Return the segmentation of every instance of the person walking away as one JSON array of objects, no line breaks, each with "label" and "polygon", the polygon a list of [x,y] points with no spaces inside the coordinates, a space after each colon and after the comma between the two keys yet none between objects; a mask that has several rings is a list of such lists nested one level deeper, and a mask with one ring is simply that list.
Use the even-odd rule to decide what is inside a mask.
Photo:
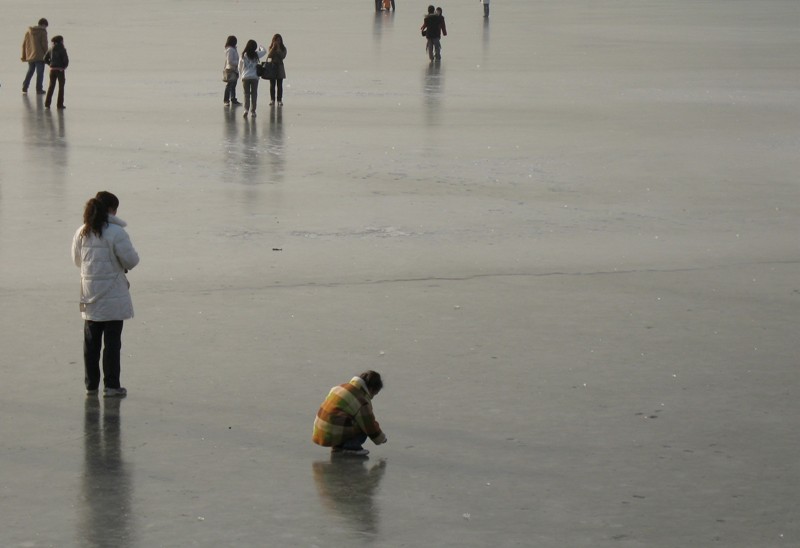
[{"label": "person walking away", "polygon": [[22,86],[22,93],[26,95],[34,72],[36,72],[36,94],[44,94],[43,84],[44,74],[44,57],[48,50],[48,43],[47,32],[48,22],[46,18],[41,18],[36,26],[29,27],[23,39],[21,61],[29,63],[28,70]]},{"label": "person walking away", "polygon": [[488,18],[489,17],[490,5],[490,0],[480,0],[483,5],[484,17],[484,18]]},{"label": "person walking away", "polygon": [[427,14],[424,19],[421,29],[422,33],[426,38],[426,51],[430,61],[441,60],[441,17],[435,13],[435,7],[429,4]]},{"label": "person walking away", "polygon": [[240,59],[238,68],[240,76],[242,80],[245,97],[244,98],[244,112],[243,116],[247,117],[249,111],[252,116],[256,116],[257,97],[259,78],[257,67],[260,59],[266,55],[266,50],[252,39],[247,42]]},{"label": "person walking away", "polygon": [[238,67],[240,58],[236,48],[237,44],[237,37],[232,35],[227,38],[225,45],[225,55],[226,59],[223,73],[226,79],[226,85],[224,93],[224,106],[232,105],[237,106],[242,104],[236,98],[236,89],[239,78],[239,74]]},{"label": "person walking away", "polygon": [[332,454],[340,453],[344,455],[365,456],[370,452],[361,446],[368,437],[377,445],[386,443],[387,439],[375,418],[371,401],[383,389],[383,383],[379,373],[370,370],[352,378],[349,382],[332,388],[318,410],[313,429],[312,440],[315,444],[325,447],[331,447]]},{"label": "person walking away", "polygon": [[435,11],[436,15],[440,16],[440,23],[441,35],[443,36],[447,36],[447,32],[445,19],[443,15],[443,11],[441,7],[437,7]]},{"label": "person walking away", "polygon": [[100,360],[102,347],[102,364],[104,388],[103,397],[124,397],[128,391],[120,385],[120,364],[121,336],[124,320],[133,318],[133,308],[129,290],[129,283],[125,274],[139,263],[139,257],[125,229],[126,223],[116,215],[120,200],[113,194],[102,190],[86,203],[83,215],[84,224],[76,231],[72,243],[73,262],[81,271],[80,309],[84,322],[84,345],[85,387],[89,396],[97,395],[100,381]]},{"label": "person walking away", "polygon": [[60,34],[52,38],[53,45],[45,56],[44,62],[50,67],[49,80],[49,85],[45,100],[45,108],[50,109],[52,98],[57,82],[59,89],[57,99],[57,109],[65,109],[64,99],[65,87],[65,71],[69,64],[69,60],[66,49],[63,44],[63,38]]},{"label": "person walking away", "polygon": [[284,64],[284,60],[287,54],[287,50],[280,34],[275,34],[270,44],[267,56],[267,62],[272,62],[275,66],[275,78],[270,79],[270,98],[271,96],[270,106],[274,105],[276,100],[276,88],[277,90],[277,102],[278,106],[283,106],[282,98],[283,96],[283,81],[286,77]]}]

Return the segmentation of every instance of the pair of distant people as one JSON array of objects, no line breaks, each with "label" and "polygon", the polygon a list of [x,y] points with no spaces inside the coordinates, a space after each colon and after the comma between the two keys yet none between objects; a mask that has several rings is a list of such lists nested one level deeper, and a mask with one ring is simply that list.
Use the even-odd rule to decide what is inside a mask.
[{"label": "pair of distant people", "polygon": [[383,10],[388,11],[395,11],[395,0],[375,0],[375,8],[377,13]]},{"label": "pair of distant people", "polygon": [[[41,18],[36,26],[30,26],[23,39],[21,61],[29,63],[28,69],[22,87],[22,93],[27,94],[34,73],[36,73],[36,94],[46,94],[45,107],[49,109],[56,86],[58,84],[57,109],[66,109],[64,102],[65,71],[69,63],[69,59],[63,41],[63,37],[59,35],[52,38],[52,45],[48,50],[47,29],[49,24],[46,18]],[[50,66],[48,91],[43,90],[44,70],[45,64]]]},{"label": "pair of distant people", "polygon": [[420,29],[423,37],[426,37],[426,51],[431,62],[441,60],[441,36],[447,36],[446,24],[441,7],[436,8],[429,4],[426,16]]}]

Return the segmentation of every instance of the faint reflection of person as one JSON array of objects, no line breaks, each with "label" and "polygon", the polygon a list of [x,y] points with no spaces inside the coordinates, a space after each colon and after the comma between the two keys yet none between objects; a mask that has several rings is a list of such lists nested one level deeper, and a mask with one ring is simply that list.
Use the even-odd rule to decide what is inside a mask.
[{"label": "faint reflection of person", "polygon": [[81,480],[81,493],[78,507],[80,512],[78,545],[94,548],[113,546],[119,548],[134,545],[131,518],[132,481],[122,455],[120,408],[121,399],[106,400],[102,408],[97,398],[87,398],[85,405],[84,436],[84,468]]},{"label": "faint reflection of person", "polygon": [[320,497],[325,507],[345,518],[358,533],[377,534],[379,527],[379,519],[378,508],[374,501],[375,494],[378,490],[386,470],[386,459],[381,459],[369,469],[366,465],[366,461],[342,458],[332,455],[331,461],[318,461],[312,463],[313,476]]},{"label": "faint reflection of person", "polygon": [[488,18],[489,17],[490,7],[490,0],[480,0],[483,5],[484,18]]},{"label": "faint reflection of person", "polygon": [[50,108],[51,103],[56,84],[58,84],[57,107],[60,111],[66,108],[64,103],[65,85],[65,72],[69,64],[69,58],[66,49],[63,44],[63,37],[59,35],[52,38],[53,45],[45,56],[45,63],[50,66],[49,77],[49,84],[44,105],[46,109]]},{"label": "faint reflection of person", "polygon": [[427,12],[422,25],[420,28],[426,39],[426,51],[431,62],[441,59],[441,17],[435,13],[435,7],[429,4]]},{"label": "faint reflection of person", "polygon": [[36,73],[36,93],[41,95],[45,93],[43,86],[44,74],[44,58],[49,46],[47,35],[48,20],[42,17],[36,26],[29,27],[23,39],[21,61],[28,63],[28,70],[22,86],[22,93],[26,94],[34,72]]},{"label": "faint reflection of person", "polygon": [[128,391],[120,385],[120,365],[121,337],[124,321],[134,316],[128,281],[125,274],[139,263],[139,256],[124,228],[127,224],[116,215],[119,204],[118,198],[110,192],[102,191],[86,203],[83,216],[84,223],[75,233],[72,243],[72,254],[74,263],[81,271],[80,308],[84,323],[84,347],[85,385],[88,395],[97,395],[100,381],[100,360],[102,347],[102,364],[104,388],[103,397],[124,397]]},{"label": "faint reflection of person", "polygon": [[256,115],[257,99],[259,78],[257,67],[260,59],[266,55],[266,50],[255,41],[251,39],[247,42],[240,59],[239,64],[239,74],[243,84],[244,94],[244,112],[243,116],[247,117],[249,112],[254,118]]},{"label": "faint reflection of person", "polygon": [[270,106],[274,105],[276,101],[278,106],[283,106],[283,81],[286,77],[286,73],[284,63],[287,53],[287,49],[284,44],[281,34],[275,34],[270,44],[267,55],[267,62],[272,62],[275,66],[276,71],[275,78],[270,78],[270,98],[271,96]]}]

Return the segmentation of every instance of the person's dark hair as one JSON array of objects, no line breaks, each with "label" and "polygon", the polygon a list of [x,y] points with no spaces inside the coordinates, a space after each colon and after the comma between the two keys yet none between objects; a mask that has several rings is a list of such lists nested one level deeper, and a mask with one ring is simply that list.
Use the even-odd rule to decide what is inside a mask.
[{"label": "person's dark hair", "polygon": [[83,216],[84,225],[81,231],[81,236],[86,236],[93,232],[101,238],[103,229],[108,223],[108,219],[109,211],[116,211],[119,205],[119,200],[115,195],[107,191],[100,191],[86,203]]},{"label": "person's dark hair", "polygon": [[281,34],[275,34],[273,37],[269,47],[269,51],[274,51],[277,45],[282,51],[286,50]]},{"label": "person's dark hair", "polygon": [[258,60],[258,56],[256,52],[258,45],[256,41],[251,39],[247,42],[245,47],[242,53],[242,55],[254,60]]},{"label": "person's dark hair", "polygon": [[238,41],[237,40],[236,36],[230,35],[227,39],[225,45],[226,49],[228,47],[236,47]]},{"label": "person's dark hair", "polygon": [[428,14],[433,14],[435,10],[435,7],[433,5],[429,5],[428,8]]},{"label": "person's dark hair", "polygon": [[364,380],[371,395],[374,396],[378,394],[383,388],[383,383],[381,377],[379,373],[372,370],[368,370],[360,374],[359,377]]},{"label": "person's dark hair", "polygon": [[51,40],[54,44],[58,44],[63,43],[63,36],[59,35],[55,35]]},{"label": "person's dark hair", "polygon": [[42,18],[38,21],[38,25],[40,26],[47,27],[49,24],[46,18]]}]

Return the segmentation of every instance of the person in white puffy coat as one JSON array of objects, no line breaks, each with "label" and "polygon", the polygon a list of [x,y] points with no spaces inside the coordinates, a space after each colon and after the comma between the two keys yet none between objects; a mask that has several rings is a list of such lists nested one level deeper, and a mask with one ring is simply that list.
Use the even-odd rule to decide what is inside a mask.
[{"label": "person in white puffy coat", "polygon": [[100,359],[102,350],[104,396],[124,396],[127,392],[120,384],[120,366],[121,334],[124,320],[133,318],[133,307],[126,273],[139,263],[139,257],[125,229],[126,223],[115,215],[120,201],[111,192],[101,191],[87,202],[84,212],[84,223],[75,233],[72,244],[73,261],[81,270],[80,308],[84,322],[84,348],[85,386],[89,395],[97,395],[100,381]]}]

